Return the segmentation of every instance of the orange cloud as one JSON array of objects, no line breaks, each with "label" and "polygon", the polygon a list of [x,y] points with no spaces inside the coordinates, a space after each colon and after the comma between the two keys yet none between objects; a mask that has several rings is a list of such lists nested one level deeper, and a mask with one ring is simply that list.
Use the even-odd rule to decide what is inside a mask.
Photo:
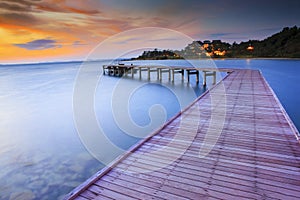
[{"label": "orange cloud", "polygon": [[[72,33],[56,31],[51,30],[49,31],[32,27],[23,26],[7,24],[0,24],[0,62],[6,63],[9,62],[20,62],[28,60],[32,60],[32,62],[40,60],[43,60],[59,58],[63,59],[65,58],[76,59],[76,57],[82,57],[92,48],[87,45],[77,45],[80,44],[85,44],[85,42],[77,42],[82,40]],[[54,42],[50,43],[52,39]],[[43,42],[49,42],[44,44]],[[75,46],[75,42],[77,41]]]},{"label": "orange cloud", "polygon": [[100,1],[88,0],[78,0],[74,1],[66,0],[47,0],[33,4],[35,5],[35,9],[38,10],[54,12],[74,13],[85,14],[96,14],[102,12],[97,8],[101,7]]},{"label": "orange cloud", "polygon": [[[0,3],[0,62],[26,59],[33,58],[38,58],[42,59],[47,58],[82,58],[94,47],[100,42],[117,33],[131,29],[146,26],[174,28],[180,31],[183,27],[178,25],[182,20],[169,15],[173,13],[178,13],[179,18],[183,16],[183,13],[173,12],[174,6],[156,16],[155,12],[158,12],[156,4],[153,4],[154,13],[146,11],[147,7],[142,8],[143,3],[138,3],[132,7],[128,4],[123,9],[124,2],[120,2],[116,5],[110,1],[88,0],[2,0]],[[185,31],[190,27],[184,26]],[[192,26],[197,27],[197,23]],[[153,5],[148,2],[149,6]],[[197,28],[193,28],[193,31]]]}]

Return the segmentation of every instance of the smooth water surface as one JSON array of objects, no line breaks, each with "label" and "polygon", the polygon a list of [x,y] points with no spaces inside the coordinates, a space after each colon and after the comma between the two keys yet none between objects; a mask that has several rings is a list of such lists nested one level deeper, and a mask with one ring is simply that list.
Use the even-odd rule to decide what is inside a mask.
[{"label": "smooth water surface", "polygon": [[[67,193],[104,166],[87,151],[80,138],[86,133],[77,133],[73,113],[73,94],[77,74],[81,66],[81,62],[21,65],[0,65],[0,191],[0,199],[61,199]],[[181,82],[181,78],[178,74],[174,84],[169,82],[166,75],[162,82],[157,81],[154,72],[149,83],[146,79],[139,80],[137,74],[133,81],[130,77],[120,79],[115,77],[104,76],[96,83],[94,95],[94,110],[97,121],[111,143],[123,150],[127,149],[137,141],[145,136],[144,134],[126,132],[128,127],[123,127],[122,122],[115,122],[116,119],[125,119],[130,118],[131,122],[138,127],[146,127],[153,122],[155,126],[148,128],[150,132],[182,109],[206,90],[200,85],[196,85],[193,77],[190,85],[185,82]],[[299,86],[300,60],[279,60],[233,59],[231,60],[215,60],[215,64],[219,67],[223,67],[260,69],[280,100],[297,127],[300,128],[300,114],[298,103],[300,103]],[[166,60],[162,61],[137,61],[129,63],[142,64],[157,64],[175,66],[185,66],[189,64],[185,61],[179,60]],[[87,75],[87,81],[94,76],[100,76],[99,72],[104,62],[94,62],[89,64],[93,70]],[[103,149],[103,155],[109,160],[113,159],[110,151]],[[112,110],[119,105],[125,105],[124,109]],[[133,88],[129,96],[125,88]],[[85,122],[89,122],[88,116]],[[197,64],[197,60],[192,62]]]}]

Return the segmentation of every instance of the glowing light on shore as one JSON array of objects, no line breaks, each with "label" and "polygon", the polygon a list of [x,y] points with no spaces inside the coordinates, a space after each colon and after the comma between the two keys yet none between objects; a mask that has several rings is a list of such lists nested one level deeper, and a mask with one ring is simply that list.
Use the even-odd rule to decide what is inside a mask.
[{"label": "glowing light on shore", "polygon": [[247,47],[247,50],[252,51],[254,50],[254,47],[250,45]]}]

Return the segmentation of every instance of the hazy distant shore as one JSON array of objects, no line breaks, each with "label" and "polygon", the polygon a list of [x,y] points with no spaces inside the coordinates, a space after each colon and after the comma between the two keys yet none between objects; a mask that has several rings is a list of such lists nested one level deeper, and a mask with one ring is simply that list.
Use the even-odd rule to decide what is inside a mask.
[{"label": "hazy distant shore", "polygon": [[[26,65],[37,65],[42,64],[40,65],[50,64],[48,65],[54,64],[58,64],[75,63],[94,62],[112,61],[116,61],[117,60],[109,59],[105,59],[101,60],[95,60],[83,61],[85,60],[79,61],[63,61],[45,62],[41,62],[23,63],[0,63],[0,66],[7,66]],[[194,59],[177,59],[180,60],[206,60],[210,59],[215,60],[241,60],[245,59],[260,60],[300,60],[300,58],[289,58],[281,57],[283,58],[273,57],[275,58],[267,57],[250,58],[244,57],[246,58],[240,57],[238,58],[212,58]],[[137,61],[141,61],[143,60],[140,60],[123,59],[117,61],[124,62]],[[176,60],[174,59],[160,59],[163,60]],[[153,61],[153,59],[148,59],[148,60],[149,61]],[[144,60],[143,61],[148,61],[146,60]],[[157,61],[159,61],[158,59]]]}]

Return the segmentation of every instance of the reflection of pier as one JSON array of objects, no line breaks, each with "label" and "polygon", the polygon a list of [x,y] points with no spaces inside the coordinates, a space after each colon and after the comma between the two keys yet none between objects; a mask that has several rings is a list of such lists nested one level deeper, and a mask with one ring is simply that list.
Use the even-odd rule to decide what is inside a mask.
[{"label": "reflection of pier", "polygon": [[[189,106],[156,131],[143,139],[114,161],[75,189],[64,198],[67,200],[114,199],[211,199],[300,199],[300,150],[299,146],[300,134],[290,119],[274,93],[260,72],[256,70],[231,70],[232,72],[221,81],[197,99]],[[202,157],[199,152],[207,149],[211,150],[206,156]],[[196,127],[196,133],[192,126],[195,122],[199,122]],[[217,131],[221,125],[221,134]]]},{"label": "reflection of pier", "polygon": [[147,66],[127,65],[104,65],[103,68],[103,73],[112,76],[130,76],[133,78],[138,71],[139,77],[141,79],[142,79],[143,71],[147,72],[147,77],[150,81],[151,73],[155,72],[157,76],[157,80],[162,80],[163,76],[163,74],[167,74],[168,76],[168,80],[174,82],[175,78],[175,74],[181,74],[182,80],[184,80],[184,76],[186,73],[187,77],[187,81],[190,82],[190,78],[191,74],[196,76],[196,82],[199,83],[199,76],[201,71],[203,74],[203,85],[206,85],[208,76],[212,76],[213,78],[213,84],[217,83],[216,82],[216,73],[217,71],[224,72],[228,72],[233,71],[228,69],[210,68],[191,68],[187,67],[157,66]]}]

